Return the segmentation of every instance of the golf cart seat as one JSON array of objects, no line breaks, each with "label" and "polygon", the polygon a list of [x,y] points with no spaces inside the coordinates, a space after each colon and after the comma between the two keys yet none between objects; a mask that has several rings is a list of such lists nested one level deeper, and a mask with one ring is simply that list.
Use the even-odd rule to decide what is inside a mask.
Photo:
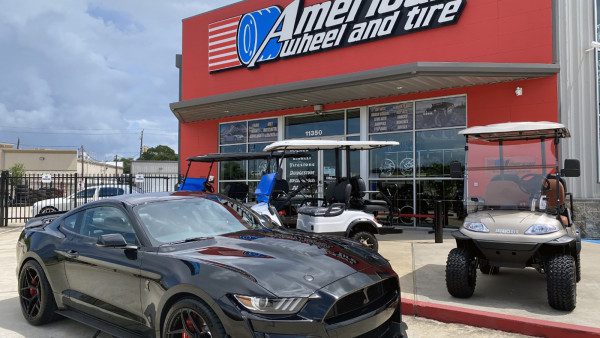
[{"label": "golf cart seat", "polygon": [[311,216],[333,217],[341,215],[347,207],[351,197],[352,187],[350,183],[347,179],[341,179],[341,180],[329,186],[326,193],[328,192],[332,195],[330,199],[326,198],[327,204],[326,206],[303,206],[298,209],[298,213],[301,214]]},{"label": "golf cart seat", "polygon": [[183,182],[179,188],[178,190],[181,191],[204,191],[206,190],[205,185],[207,181],[206,178],[195,178],[187,177]]},{"label": "golf cart seat", "polygon": [[350,181],[352,188],[350,204],[352,208],[360,209],[370,213],[388,210],[388,205],[386,201],[380,200],[375,200],[365,199],[366,192],[366,185],[363,179],[359,176],[355,176],[350,179]]},{"label": "golf cart seat", "polygon": [[232,183],[227,183],[224,189],[223,194],[233,199],[240,200],[244,200],[247,198],[249,191],[249,187],[246,183],[242,182],[230,182]]},{"label": "golf cart seat", "polygon": [[563,225],[568,226],[571,222],[568,208],[566,208],[565,203],[566,194],[565,189],[564,181],[561,179],[557,179],[557,177],[553,175],[549,175],[544,181],[542,189],[542,193],[546,195],[547,203],[547,210],[558,210],[559,219]]}]

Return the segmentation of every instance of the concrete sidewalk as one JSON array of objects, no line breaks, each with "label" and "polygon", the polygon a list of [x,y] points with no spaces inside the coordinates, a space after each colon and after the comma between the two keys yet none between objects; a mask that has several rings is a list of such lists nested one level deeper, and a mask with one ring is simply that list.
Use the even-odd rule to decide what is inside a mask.
[{"label": "concrete sidewalk", "polygon": [[443,306],[456,307],[495,314],[521,317],[526,320],[538,320],[600,328],[600,308],[600,271],[594,267],[600,258],[600,245],[592,243],[583,242],[582,261],[582,279],[578,286],[577,308],[571,314],[555,310],[549,307],[546,296],[546,278],[533,269],[502,269],[499,275],[491,276],[478,273],[475,294],[470,299],[459,299],[451,297],[446,290],[445,281],[445,265],[448,253],[456,245],[449,231],[445,235],[444,244],[435,244],[432,235],[425,230],[410,229],[401,234],[380,236],[380,253],[391,261],[394,268],[399,275],[404,298],[416,304],[420,302]]}]

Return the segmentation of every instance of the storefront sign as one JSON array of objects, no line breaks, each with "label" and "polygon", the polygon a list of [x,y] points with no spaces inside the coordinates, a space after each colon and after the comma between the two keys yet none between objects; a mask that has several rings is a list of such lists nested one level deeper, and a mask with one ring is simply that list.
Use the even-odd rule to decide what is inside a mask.
[{"label": "storefront sign", "polygon": [[369,107],[369,129],[370,133],[377,133],[412,130],[413,127],[414,105],[412,102],[404,103],[389,105]]},{"label": "storefront sign", "polygon": [[415,126],[417,130],[425,129],[442,128],[460,126],[466,125],[466,96],[461,96],[459,97],[452,97],[432,100],[418,101],[416,105],[415,120]]},{"label": "storefront sign", "polygon": [[422,30],[431,29],[458,22],[467,0],[332,0],[304,7],[303,0],[295,0],[283,9],[277,6],[273,6],[240,16],[220,21],[209,25],[208,55],[210,72],[242,66],[253,68],[264,62],[338,48],[378,39],[407,34]]},{"label": "storefront sign", "polygon": [[41,178],[41,182],[44,184],[48,184],[52,182],[52,175],[50,174],[43,174]]},{"label": "storefront sign", "polygon": [[278,137],[278,119],[273,119],[250,121],[248,123],[248,134],[249,142],[253,143],[262,142],[272,142],[277,141]]}]

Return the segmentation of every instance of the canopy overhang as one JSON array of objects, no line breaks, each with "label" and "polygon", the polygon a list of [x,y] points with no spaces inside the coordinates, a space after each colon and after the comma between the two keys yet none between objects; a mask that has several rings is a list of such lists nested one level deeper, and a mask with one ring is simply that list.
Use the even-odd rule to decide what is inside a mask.
[{"label": "canopy overhang", "polygon": [[570,137],[570,132],[563,124],[552,122],[540,121],[542,122],[516,122],[502,123],[483,126],[479,126],[468,128],[459,132],[459,134],[486,141],[519,140],[551,138],[557,137],[562,138],[566,138]]},{"label": "canopy overhang", "polygon": [[179,121],[184,123],[257,113],[307,107],[319,104],[323,105],[356,100],[378,98],[421,92],[505,82],[523,79],[546,77],[557,74],[561,68],[557,64],[517,63],[468,63],[446,62],[419,62],[329,77],[258,88],[184,101],[170,104],[170,108]]},{"label": "canopy overhang", "polygon": [[309,140],[300,139],[296,140],[290,140],[275,142],[265,147],[264,151],[275,151],[298,150],[310,151],[317,150],[330,150],[337,149],[360,150],[369,150],[393,146],[398,146],[400,142],[392,141],[347,141],[325,140]]},{"label": "canopy overhang", "polygon": [[197,156],[188,158],[187,161],[192,162],[208,163],[221,162],[241,161],[248,160],[264,160],[274,158],[301,158],[310,157],[310,153],[292,153],[254,152],[252,153],[216,153],[204,155]]}]

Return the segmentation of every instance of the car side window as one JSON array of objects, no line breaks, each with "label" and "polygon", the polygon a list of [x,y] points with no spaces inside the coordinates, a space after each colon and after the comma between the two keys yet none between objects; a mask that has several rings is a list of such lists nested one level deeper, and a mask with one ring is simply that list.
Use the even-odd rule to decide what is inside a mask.
[{"label": "car side window", "polygon": [[77,193],[77,198],[94,198],[95,188],[90,188],[85,190],[84,190]]},{"label": "car side window", "polygon": [[121,209],[114,207],[97,207],[88,209],[84,213],[81,227],[79,234],[85,236],[95,238],[97,238],[102,235],[111,234],[122,234],[128,244],[139,245],[139,242],[135,233],[135,231],[128,217]]},{"label": "car side window", "polygon": [[101,187],[99,191],[99,197],[110,197],[114,196],[123,195],[124,193],[124,189],[115,187]]},{"label": "car side window", "polygon": [[77,221],[79,214],[80,213],[76,213],[72,215],[67,217],[63,220],[62,226],[67,230],[77,233],[78,232],[76,227],[77,225]]}]

